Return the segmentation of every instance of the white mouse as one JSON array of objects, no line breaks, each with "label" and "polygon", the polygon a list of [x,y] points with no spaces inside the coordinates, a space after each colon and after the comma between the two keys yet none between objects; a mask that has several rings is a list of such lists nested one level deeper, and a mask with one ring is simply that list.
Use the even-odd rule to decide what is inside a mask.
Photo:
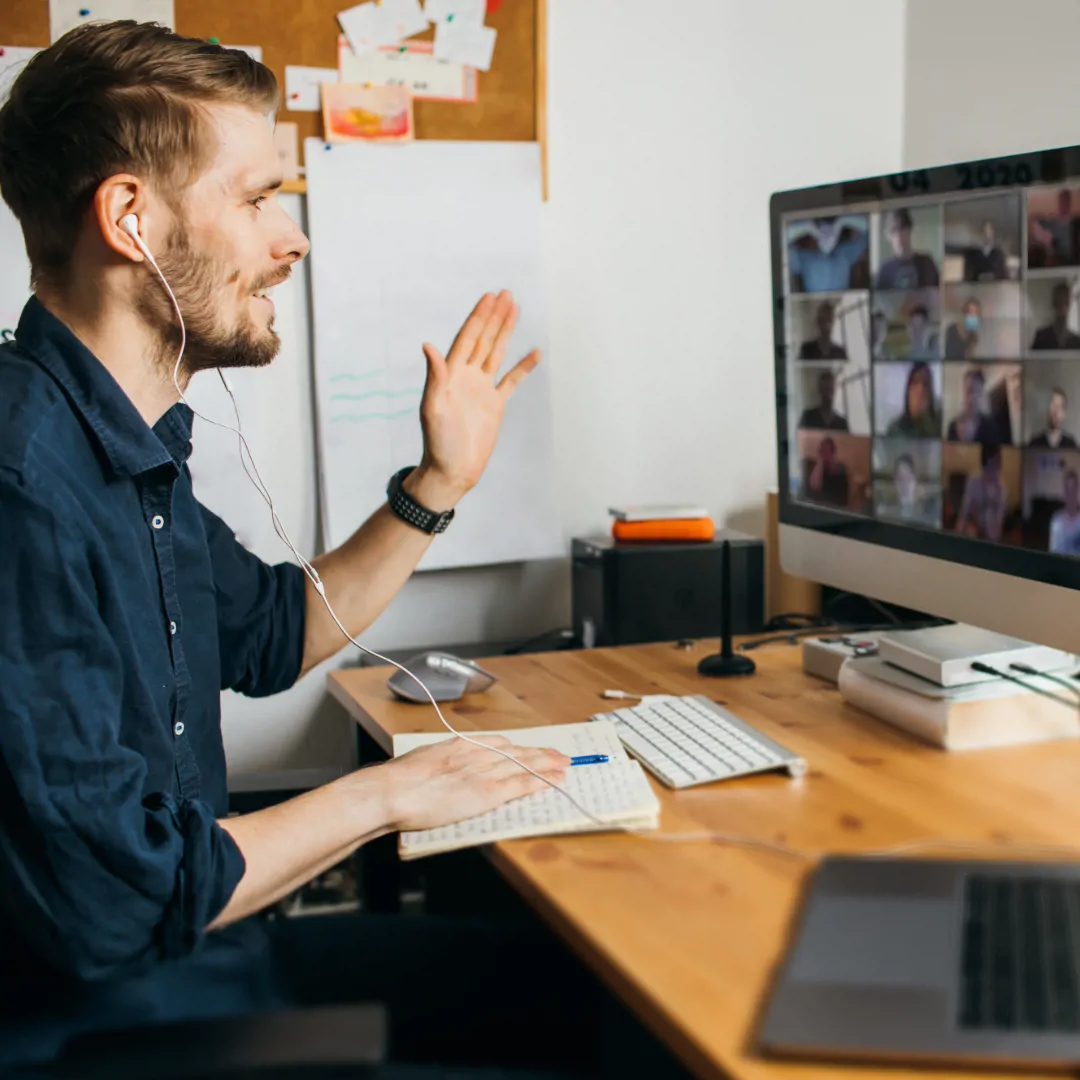
[{"label": "white mouse", "polygon": [[[403,666],[416,675],[428,689],[436,701],[457,701],[466,693],[475,693],[487,690],[496,680],[495,676],[472,661],[461,659],[448,653],[432,651],[418,654],[406,661]],[[387,685],[396,696],[404,700],[417,703],[428,703],[429,699],[423,690],[411,676],[398,669],[388,680]]]}]

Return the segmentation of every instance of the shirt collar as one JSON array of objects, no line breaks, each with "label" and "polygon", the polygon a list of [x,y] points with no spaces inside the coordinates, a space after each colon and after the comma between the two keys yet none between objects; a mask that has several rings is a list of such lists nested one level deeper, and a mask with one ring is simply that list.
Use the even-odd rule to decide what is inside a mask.
[{"label": "shirt collar", "polygon": [[167,464],[182,465],[190,455],[192,411],[181,403],[175,405],[151,428],[107,369],[67,326],[46,309],[36,297],[32,297],[23,310],[16,332],[16,344],[41,365],[62,387],[76,410],[97,438],[114,472],[121,476],[132,476]]}]

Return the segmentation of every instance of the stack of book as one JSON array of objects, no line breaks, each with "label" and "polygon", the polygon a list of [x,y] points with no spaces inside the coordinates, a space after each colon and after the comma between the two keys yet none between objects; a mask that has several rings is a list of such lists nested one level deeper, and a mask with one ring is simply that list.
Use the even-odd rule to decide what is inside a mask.
[{"label": "stack of book", "polygon": [[852,705],[935,746],[950,750],[963,750],[1046,741],[1080,736],[1080,715],[1075,691],[1044,676],[1023,677],[1026,686],[1004,679],[961,685],[943,686],[902,669],[876,656],[846,660],[840,669],[838,687],[843,698]]},{"label": "stack of book", "polygon": [[689,505],[651,505],[643,506],[614,507],[609,510],[613,517],[612,534],[617,541],[711,541],[715,534],[715,525],[705,508]]}]

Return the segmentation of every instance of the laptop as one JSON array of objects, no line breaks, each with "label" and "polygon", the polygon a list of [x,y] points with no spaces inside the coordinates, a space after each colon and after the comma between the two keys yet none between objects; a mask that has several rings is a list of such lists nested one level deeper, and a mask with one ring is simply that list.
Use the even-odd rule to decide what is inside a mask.
[{"label": "laptop", "polygon": [[824,859],[812,878],[790,949],[768,1001],[758,1031],[759,1046],[765,1054],[801,1058],[1075,1069],[1080,1059],[1080,864],[1066,864],[833,857]]}]

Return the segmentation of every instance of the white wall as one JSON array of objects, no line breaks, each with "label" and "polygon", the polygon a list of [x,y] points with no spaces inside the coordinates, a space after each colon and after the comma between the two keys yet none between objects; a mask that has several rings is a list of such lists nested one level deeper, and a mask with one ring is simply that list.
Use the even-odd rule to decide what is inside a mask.
[{"label": "white wall", "polygon": [[903,164],[912,168],[1080,143],[1080,67],[1075,54],[1080,35],[1080,3],[1070,0],[907,0]]},{"label": "white wall", "polygon": [[604,509],[613,502],[695,501],[709,506],[717,518],[761,523],[765,489],[776,484],[768,198],[774,190],[892,170],[900,162],[902,5],[861,0],[819,0],[811,5],[790,0],[687,0],[661,5],[645,0],[549,0],[549,248],[556,443],[566,526],[573,532],[605,527]]}]

